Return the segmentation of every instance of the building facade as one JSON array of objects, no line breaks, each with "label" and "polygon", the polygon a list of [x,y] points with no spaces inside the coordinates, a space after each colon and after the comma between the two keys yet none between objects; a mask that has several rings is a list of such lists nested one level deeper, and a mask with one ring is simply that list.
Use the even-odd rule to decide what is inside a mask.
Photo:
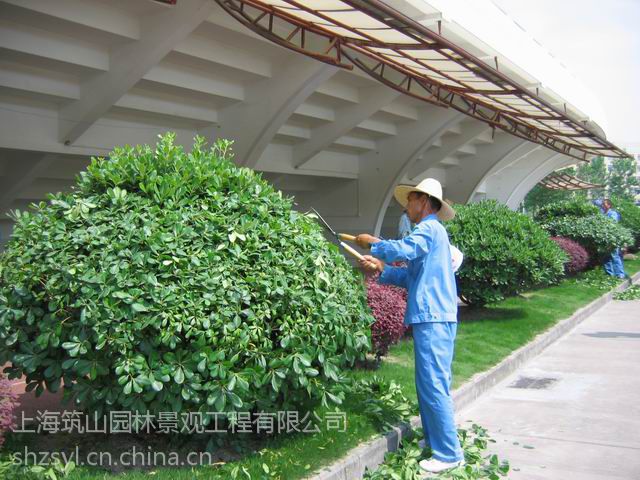
[{"label": "building facade", "polygon": [[[92,156],[107,156],[114,145],[155,143],[160,132],[175,131],[179,142],[188,147],[196,134],[213,141],[220,137],[233,139],[236,163],[258,170],[282,192],[295,196],[300,208],[316,207],[339,231],[393,235],[401,209],[391,199],[397,183],[414,183],[431,176],[443,182],[446,198],[460,204],[491,197],[516,209],[528,191],[548,173],[576,162],[574,158],[499,129],[459,111],[431,104],[401,93],[356,69],[349,71],[307,57],[266,40],[232,18],[214,0],[180,0],[173,6],[150,0],[0,0],[0,214],[0,231],[5,241],[12,228],[6,212],[45,198],[47,193],[67,190]],[[418,0],[399,0],[386,3],[491,65],[529,90],[605,136],[583,106],[572,103],[500,52],[500,46],[491,46],[445,11]],[[496,22],[514,23],[488,1],[468,3]],[[531,51],[541,55],[531,41]]]}]

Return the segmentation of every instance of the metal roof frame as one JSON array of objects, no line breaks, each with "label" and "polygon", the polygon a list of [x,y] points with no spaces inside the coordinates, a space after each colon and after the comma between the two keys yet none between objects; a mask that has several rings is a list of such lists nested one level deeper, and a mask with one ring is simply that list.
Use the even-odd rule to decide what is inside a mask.
[{"label": "metal roof frame", "polygon": [[405,94],[442,107],[450,107],[499,129],[579,160],[588,161],[592,156],[629,157],[626,152],[609,141],[586,122],[572,117],[566,110],[562,111],[541,97],[537,88],[534,93],[500,71],[497,56],[493,67],[441,36],[441,21],[436,32],[419,23],[379,0],[214,0],[226,11],[237,20],[258,34],[275,43],[323,62],[350,70],[355,66],[379,81]]},{"label": "metal roof frame", "polygon": [[584,181],[570,174],[558,172],[553,172],[540,181],[539,183],[544,187],[551,190],[564,190],[573,191],[578,190],[597,189],[604,188],[604,185],[594,184]]}]

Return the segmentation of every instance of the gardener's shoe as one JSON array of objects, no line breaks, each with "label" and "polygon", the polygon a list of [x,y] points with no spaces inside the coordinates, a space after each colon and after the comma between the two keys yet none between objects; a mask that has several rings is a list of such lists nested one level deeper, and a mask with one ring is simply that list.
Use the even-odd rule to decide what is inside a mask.
[{"label": "gardener's shoe", "polygon": [[437,473],[464,465],[464,459],[456,462],[443,462],[439,460],[431,458],[433,459],[419,461],[420,468],[425,471],[431,473]]}]

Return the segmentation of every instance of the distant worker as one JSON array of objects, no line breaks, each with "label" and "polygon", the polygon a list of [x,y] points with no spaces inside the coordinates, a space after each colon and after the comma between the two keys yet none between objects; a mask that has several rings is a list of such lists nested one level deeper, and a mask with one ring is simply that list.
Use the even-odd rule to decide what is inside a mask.
[{"label": "distant worker", "polygon": [[[604,269],[608,275],[620,278],[627,278],[624,269],[621,247],[617,247],[610,255],[604,263]],[[610,218],[616,222],[620,222],[621,216],[617,211],[612,208],[613,206],[610,199],[605,199],[602,204],[603,213],[609,218]]]},{"label": "distant worker", "polygon": [[601,213],[605,213],[603,206],[603,200],[599,198],[593,200],[592,203],[595,206],[599,209]]},{"label": "distant worker", "polygon": [[411,220],[410,220],[406,209],[404,209],[399,221],[398,232],[398,239],[402,239],[410,234],[413,228]]}]

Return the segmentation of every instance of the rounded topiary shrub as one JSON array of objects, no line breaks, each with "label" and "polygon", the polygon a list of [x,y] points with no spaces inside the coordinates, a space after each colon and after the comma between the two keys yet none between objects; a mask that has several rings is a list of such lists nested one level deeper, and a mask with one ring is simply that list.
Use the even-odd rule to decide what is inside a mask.
[{"label": "rounded topiary shrub", "polygon": [[71,194],[56,194],[30,212],[16,213],[14,234],[0,260],[0,363],[12,362],[8,371],[13,378],[26,374],[28,388],[57,390],[63,383],[65,398],[73,398],[80,407],[104,411],[110,409],[214,412],[286,409],[328,400],[339,401],[327,388],[342,379],[341,369],[363,359],[371,348],[370,325],[374,321],[367,308],[363,284],[338,249],[326,240],[316,220],[293,210],[291,202],[250,169],[237,167],[227,159],[230,142],[220,141],[210,150],[198,137],[190,154],[174,144],[174,135],[166,134],[155,148],[147,146],[115,148],[109,160],[94,159]]},{"label": "rounded topiary shrub", "polygon": [[404,325],[404,317],[406,309],[406,290],[401,289],[390,285],[382,285],[377,282],[377,276],[367,278],[367,298],[368,304],[375,319],[375,323],[371,327],[373,349],[378,359],[387,354],[390,346],[398,342],[404,335],[406,328]]},{"label": "rounded topiary shrub", "polygon": [[461,268],[457,273],[458,293],[465,303],[478,306],[501,300],[535,286],[551,284],[558,281],[563,274],[566,255],[530,217],[513,211],[507,207],[492,200],[472,204],[456,206],[456,217],[446,225],[452,244],[456,245],[464,254],[465,258]]},{"label": "rounded topiary shrub", "polygon": [[576,242],[570,239],[561,237],[551,237],[552,240],[564,251],[568,258],[567,262],[564,264],[565,274],[569,275],[573,275],[586,269],[590,262],[589,255],[585,248]]},{"label": "rounded topiary shrub", "polygon": [[634,244],[634,238],[629,230],[618,223],[602,214],[598,214],[586,217],[579,217],[569,216],[556,218],[542,225],[551,235],[569,238],[577,242],[587,250],[593,263],[599,263],[615,249]]},{"label": "rounded topiary shrub", "polygon": [[557,218],[570,216],[573,217],[586,217],[595,215],[600,213],[599,208],[586,200],[579,198],[569,200],[556,202],[544,206],[535,211],[534,218],[538,223],[547,223]]}]

